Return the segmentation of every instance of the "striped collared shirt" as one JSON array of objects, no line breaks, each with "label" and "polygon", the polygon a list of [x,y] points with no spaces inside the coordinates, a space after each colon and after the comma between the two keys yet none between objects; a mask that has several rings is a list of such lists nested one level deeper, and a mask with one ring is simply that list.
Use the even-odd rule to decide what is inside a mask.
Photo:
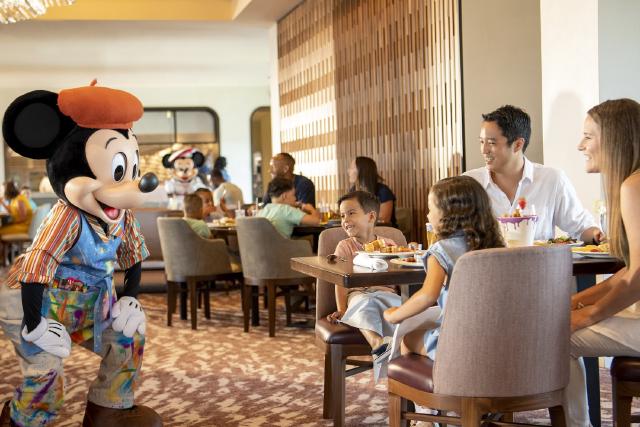
[{"label": "striped collared shirt", "polygon": [[[63,201],[59,201],[52,209],[40,227],[34,241],[24,254],[17,258],[9,273],[6,283],[10,288],[19,288],[21,283],[39,283],[50,285],[53,281],[56,271],[66,252],[73,247],[79,235],[81,222],[79,210]],[[149,253],[140,230],[140,226],[130,210],[125,210],[124,221],[114,225],[110,225],[106,232],[95,217],[85,214],[88,222],[95,233],[105,242],[112,236],[123,238],[117,252],[117,260],[120,267],[126,269],[148,257]]]}]

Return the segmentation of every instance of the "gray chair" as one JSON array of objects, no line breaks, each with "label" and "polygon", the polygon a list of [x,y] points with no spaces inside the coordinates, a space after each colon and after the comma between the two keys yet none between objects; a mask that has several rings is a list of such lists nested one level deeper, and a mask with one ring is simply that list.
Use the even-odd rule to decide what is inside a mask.
[{"label": "gray chair", "polygon": [[161,217],[156,219],[167,280],[167,325],[172,326],[172,315],[175,309],[178,290],[181,283],[189,297],[191,324],[192,329],[197,329],[197,301],[199,286],[204,285],[204,298],[205,318],[210,319],[210,310],[208,282],[218,280],[242,281],[242,271],[230,262],[225,242],[220,239],[205,239],[196,234],[190,227],[187,222],[180,218],[165,218]]},{"label": "gray chair", "polygon": [[40,226],[51,209],[51,204],[45,203],[37,207],[32,216],[31,222],[27,233],[4,234],[1,239],[3,247],[7,248],[6,252],[12,258],[20,251],[24,249],[27,245],[31,243],[35,237]]},{"label": "gray chair", "polygon": [[[371,348],[359,330],[344,324],[333,324],[327,320],[327,315],[334,312],[336,308],[334,285],[318,279],[316,286],[316,324],[315,328],[316,344],[324,353],[325,360],[323,402],[323,419],[333,418],[335,427],[344,425],[345,409],[345,383],[346,377],[371,369],[371,362],[365,360],[349,359],[350,357],[371,355]],[[348,237],[345,231],[341,228],[332,228],[322,232],[319,237],[318,256],[324,256],[334,253],[337,245],[340,241]],[[375,234],[392,240],[399,245],[406,245],[406,241],[402,232],[395,228],[382,226],[375,228]],[[355,366],[347,370],[347,365]]]},{"label": "gray chair", "polygon": [[294,257],[313,256],[310,243],[305,240],[294,240],[288,239],[281,235],[266,218],[256,217],[236,218],[238,240],[244,279],[243,305],[244,309],[244,329],[247,333],[249,329],[249,314],[255,289],[264,289],[267,294],[268,321],[269,337],[275,336],[275,316],[277,289],[283,289],[285,296],[287,324],[291,324],[290,302],[288,292],[292,289],[296,289],[301,285],[314,283],[315,279],[290,269],[290,258]]},{"label": "gray chair", "polygon": [[[513,412],[548,408],[553,425],[565,426],[562,393],[568,383],[569,365],[569,337],[570,296],[572,284],[572,258],[568,247],[527,247],[508,249],[493,249],[470,252],[459,259],[453,272],[438,344],[436,361],[414,354],[401,356],[391,361],[388,368],[389,417],[390,427],[405,425],[406,420],[420,420],[479,427],[483,415],[489,413],[506,413],[508,422]],[[429,408],[456,412],[462,417],[416,414],[407,411],[407,399]]]}]

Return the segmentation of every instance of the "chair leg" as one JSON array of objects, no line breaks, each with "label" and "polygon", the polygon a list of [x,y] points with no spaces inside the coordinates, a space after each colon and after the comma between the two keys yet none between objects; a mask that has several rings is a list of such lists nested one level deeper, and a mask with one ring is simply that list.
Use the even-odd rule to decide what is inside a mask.
[{"label": "chair leg", "polygon": [[254,287],[250,287],[243,284],[241,289],[242,297],[243,318],[244,328],[244,332],[249,332],[249,318],[251,309],[252,295],[252,291]]},{"label": "chair leg", "polygon": [[187,290],[188,292],[187,286],[184,282],[179,284],[181,290],[180,295],[180,319],[182,320],[186,320],[187,318]]},{"label": "chair leg", "polygon": [[624,395],[621,391],[617,380],[614,376],[612,379],[612,405],[614,426],[619,427],[627,427],[631,425],[631,413],[632,397]]},{"label": "chair leg", "polygon": [[334,423],[334,427],[343,427],[345,423],[345,381],[346,377],[345,373],[346,365],[346,359],[343,354],[342,345],[338,344],[332,344],[330,349],[331,355],[331,404]]},{"label": "chair leg", "polygon": [[563,406],[559,405],[548,409],[551,423],[552,427],[566,427],[566,420]]},{"label": "chair leg", "polygon": [[272,282],[268,282],[266,289],[266,292],[268,292],[268,322],[269,336],[274,338],[275,334],[276,312],[276,285]]},{"label": "chair leg", "polygon": [[284,296],[285,300],[286,325],[285,326],[290,327],[292,323],[292,317],[291,313],[292,309],[291,302],[291,289],[288,287],[286,287]]},{"label": "chair leg", "polygon": [[171,282],[167,282],[167,326],[172,326],[172,316],[175,310],[176,304],[176,293],[175,284]]},{"label": "chair leg", "polygon": [[210,304],[210,293],[209,289],[207,284],[207,286],[204,290],[204,294],[203,296],[204,300],[204,304],[205,318],[207,319],[211,319]]},{"label": "chair leg", "polygon": [[329,419],[333,418],[332,407],[332,378],[331,363],[332,359],[331,357],[331,353],[325,353],[324,360],[324,373],[323,396],[323,419]]},{"label": "chair leg", "polygon": [[191,324],[191,328],[196,331],[197,327],[197,281],[192,278],[187,278],[188,289],[190,305]]},{"label": "chair leg", "polygon": [[474,398],[462,398],[462,411],[461,415],[462,427],[479,427],[481,424],[481,415],[480,410]]},{"label": "chair leg", "polygon": [[260,326],[259,305],[259,297],[260,289],[259,287],[251,286],[251,316],[252,326]]},{"label": "chair leg", "polygon": [[389,414],[389,427],[406,427],[407,423],[407,420],[402,418],[403,415],[406,411],[406,400],[395,394],[390,393],[388,394]]}]

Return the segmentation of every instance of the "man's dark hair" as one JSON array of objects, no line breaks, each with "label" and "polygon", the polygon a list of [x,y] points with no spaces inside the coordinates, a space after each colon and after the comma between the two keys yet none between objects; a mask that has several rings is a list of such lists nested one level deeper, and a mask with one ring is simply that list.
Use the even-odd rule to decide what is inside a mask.
[{"label": "man's dark hair", "polygon": [[531,120],[529,115],[523,110],[517,107],[510,105],[505,105],[490,113],[482,115],[483,121],[488,122],[495,122],[501,130],[503,134],[507,139],[508,144],[510,147],[517,138],[524,138],[523,153],[524,153],[529,143],[531,132]]},{"label": "man's dark hair", "polygon": [[294,189],[294,185],[293,181],[286,178],[278,177],[274,177],[268,186],[268,192],[271,198],[280,197],[284,193],[293,189]]},{"label": "man's dark hair", "polygon": [[339,198],[338,203],[338,207],[344,200],[350,200],[355,199],[359,204],[365,213],[371,212],[372,211],[376,213],[376,218],[378,217],[380,208],[380,202],[377,196],[373,194],[366,191],[356,190],[348,193]]}]

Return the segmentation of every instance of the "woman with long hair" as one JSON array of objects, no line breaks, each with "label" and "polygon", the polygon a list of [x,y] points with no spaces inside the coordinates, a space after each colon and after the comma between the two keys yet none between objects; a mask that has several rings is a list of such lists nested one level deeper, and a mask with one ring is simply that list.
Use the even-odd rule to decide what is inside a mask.
[{"label": "woman with long hair", "polygon": [[358,156],[352,162],[349,167],[348,172],[349,182],[351,186],[350,191],[366,191],[377,196],[380,202],[380,212],[378,218],[380,222],[397,225],[395,213],[395,205],[396,197],[389,187],[383,183],[383,179],[378,173],[377,166],[374,160],[368,157]]},{"label": "woman with long hair", "polygon": [[581,356],[640,356],[640,254],[640,218],[635,211],[640,204],[640,104],[630,99],[618,99],[604,102],[590,109],[584,123],[584,134],[578,148],[584,155],[586,160],[585,170],[589,173],[602,173],[607,207],[609,245],[611,254],[624,261],[625,266],[614,275],[592,287],[573,296],[571,306],[571,353],[570,382],[565,392],[568,426],[589,426],[584,367]]},{"label": "woman with long hair", "polygon": [[13,181],[7,181],[5,184],[4,198],[0,198],[0,203],[9,215],[8,223],[0,228],[0,236],[10,234],[27,233],[30,225],[33,212],[28,199],[25,195],[21,194],[19,189]]}]

